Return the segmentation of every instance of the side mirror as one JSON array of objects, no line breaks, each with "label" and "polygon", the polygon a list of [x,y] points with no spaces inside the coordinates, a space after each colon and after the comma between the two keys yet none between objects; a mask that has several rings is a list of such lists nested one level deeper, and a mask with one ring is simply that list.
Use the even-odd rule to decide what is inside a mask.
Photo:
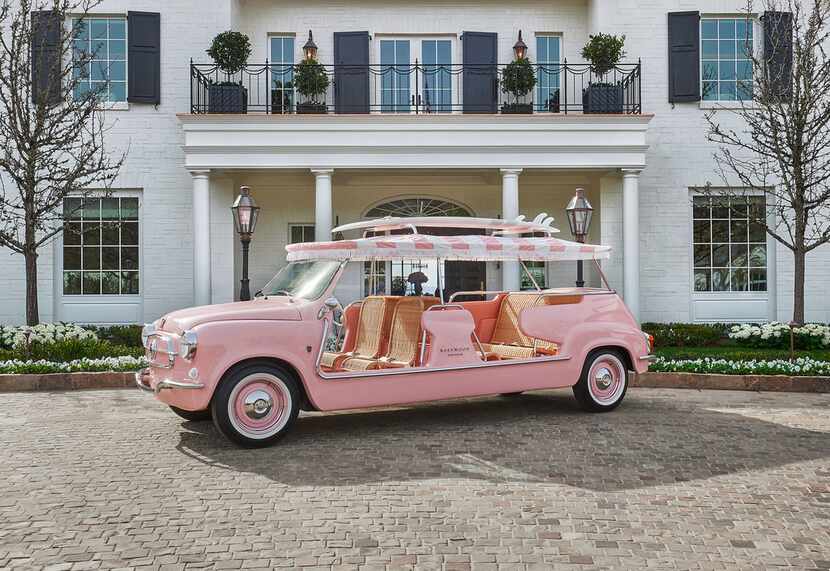
[{"label": "side mirror", "polygon": [[329,313],[333,313],[337,309],[341,307],[339,301],[334,297],[330,297],[325,300],[318,313],[318,319],[322,319]]}]

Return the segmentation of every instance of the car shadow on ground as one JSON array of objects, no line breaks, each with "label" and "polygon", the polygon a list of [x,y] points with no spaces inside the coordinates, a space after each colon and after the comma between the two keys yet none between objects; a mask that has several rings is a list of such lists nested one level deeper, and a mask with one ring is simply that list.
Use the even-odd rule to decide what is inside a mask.
[{"label": "car shadow on ground", "polygon": [[284,439],[268,449],[242,450],[227,442],[209,422],[184,422],[178,451],[219,469],[259,474],[289,486],[343,486],[382,481],[406,481],[448,478],[473,478],[496,482],[528,482],[553,483],[606,492],[699,480],[746,471],[763,469],[830,456],[826,433],[790,427],[731,412],[716,411],[699,405],[676,404],[667,399],[630,399],[611,414],[587,414],[578,409],[569,391],[469,400],[371,411],[302,416]]}]

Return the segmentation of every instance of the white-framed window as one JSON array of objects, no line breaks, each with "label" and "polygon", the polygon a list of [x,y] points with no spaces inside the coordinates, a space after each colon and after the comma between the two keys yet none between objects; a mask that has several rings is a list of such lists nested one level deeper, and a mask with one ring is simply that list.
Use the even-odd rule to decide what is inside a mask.
[{"label": "white-framed window", "polygon": [[289,223],[288,227],[289,241],[290,244],[310,242],[315,241],[315,225],[306,223]]},{"label": "white-framed window", "polygon": [[767,240],[764,226],[756,221],[766,219],[765,196],[727,197],[715,197],[699,195],[692,197],[693,225],[693,287],[695,292],[767,292]]},{"label": "white-framed window", "polygon": [[[545,262],[541,261],[525,261],[524,264],[528,271],[532,276],[539,288],[543,289],[547,289],[547,274]],[[521,290],[534,290],[536,289],[533,282],[527,274],[522,268],[518,268],[521,272],[520,285]]]},{"label": "white-framed window", "polygon": [[140,255],[139,198],[135,196],[113,196],[106,197],[69,197],[64,200],[64,225],[62,253],[62,292],[64,296],[80,295],[84,296],[99,295],[138,295],[140,291]]},{"label": "white-framed window", "polygon": [[272,113],[289,113],[293,107],[295,99],[293,81],[293,69],[295,61],[294,51],[295,47],[295,37],[291,35],[271,35],[269,39],[269,46],[271,82],[271,97]]},{"label": "white-framed window", "polygon": [[365,261],[363,272],[363,286],[364,296],[373,295],[386,295],[386,274],[387,262],[383,261]]},{"label": "white-framed window", "polygon": [[700,21],[701,99],[705,101],[739,101],[752,99],[753,70],[751,57],[754,51],[754,21],[743,16],[730,17],[702,17]]},{"label": "white-framed window", "polygon": [[[453,110],[454,98],[452,66],[453,62],[453,39],[437,37],[388,37],[382,36],[377,41],[381,70],[379,85],[379,97],[382,112],[408,113],[414,111],[412,104],[416,100],[421,112],[449,112]],[[417,60],[418,66],[418,82],[415,81],[415,66]]]},{"label": "white-framed window", "polygon": [[550,34],[536,34],[536,64],[537,68],[536,105],[536,111],[553,111],[558,109],[560,98],[560,80],[561,36]]},{"label": "white-framed window", "polygon": [[[73,61],[78,62],[73,69],[74,76],[78,81],[74,90],[74,96],[79,98],[90,92],[94,92],[101,101],[118,103],[127,101],[127,18],[123,16],[88,16],[82,19],[72,19],[73,41]],[[87,63],[80,63],[81,57]]]}]

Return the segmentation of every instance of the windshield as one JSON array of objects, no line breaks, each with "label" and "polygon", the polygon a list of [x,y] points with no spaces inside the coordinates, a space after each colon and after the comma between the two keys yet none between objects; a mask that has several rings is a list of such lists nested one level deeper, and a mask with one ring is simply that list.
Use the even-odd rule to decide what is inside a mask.
[{"label": "windshield", "polygon": [[340,262],[332,260],[317,260],[313,261],[292,262],[281,269],[262,289],[262,294],[266,296],[273,295],[288,295],[314,301],[321,296],[330,283],[340,266]]}]

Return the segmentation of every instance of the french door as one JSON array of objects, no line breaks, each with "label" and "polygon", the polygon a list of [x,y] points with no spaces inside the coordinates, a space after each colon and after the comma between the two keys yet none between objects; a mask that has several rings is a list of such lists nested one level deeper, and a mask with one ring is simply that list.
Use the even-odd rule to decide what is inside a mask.
[{"label": "french door", "polygon": [[454,72],[453,63],[453,40],[449,38],[381,38],[378,43],[381,69],[378,83],[380,107],[381,112],[406,113],[444,113],[452,111],[455,105],[453,85]]}]

